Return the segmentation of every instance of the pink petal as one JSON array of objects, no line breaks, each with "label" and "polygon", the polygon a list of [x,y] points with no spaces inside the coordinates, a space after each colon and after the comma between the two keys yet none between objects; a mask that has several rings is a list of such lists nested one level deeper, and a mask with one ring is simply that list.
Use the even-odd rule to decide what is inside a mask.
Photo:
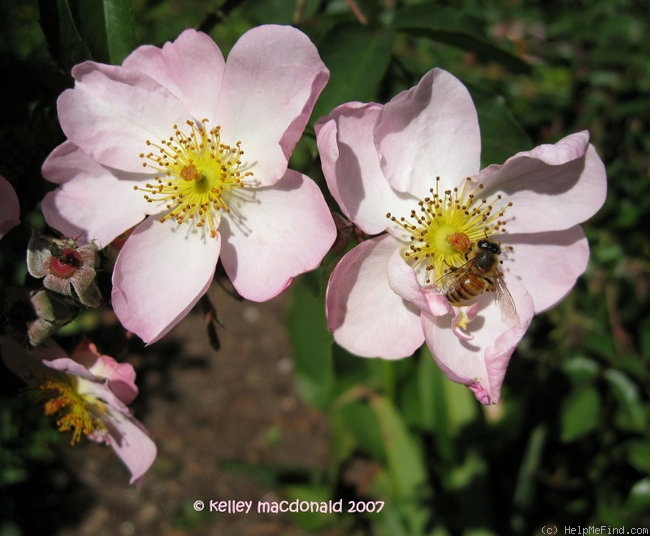
[{"label": "pink petal", "polygon": [[0,238],[2,238],[5,234],[19,223],[19,219],[20,211],[18,198],[12,186],[4,177],[0,176]]},{"label": "pink petal", "polygon": [[109,444],[115,453],[122,461],[131,473],[130,484],[136,483],[151,466],[156,457],[157,449],[149,434],[141,423],[134,417],[132,412],[115,394],[108,386],[106,382],[88,381],[78,381],[76,389],[79,394],[95,398],[102,401],[105,411],[103,415],[103,421],[106,426],[106,430],[98,430],[87,436],[89,440]]},{"label": "pink petal", "polygon": [[215,117],[217,100],[225,66],[223,55],[214,41],[206,34],[188,28],[173,42],[167,42],[161,48],[150,45],[141,46],[128,56],[123,63],[124,67],[145,73],[165,87],[179,99],[191,113],[193,117],[198,119]]},{"label": "pink petal", "polygon": [[112,370],[111,374],[108,381],[111,390],[122,403],[129,404],[137,397],[139,390],[135,382],[135,371],[133,367],[130,363],[119,363],[109,356],[101,356],[103,363]]},{"label": "pink petal", "polygon": [[331,275],[328,286],[326,300],[328,324],[337,343],[350,352],[363,357],[380,357],[388,359],[396,359],[410,356],[423,342],[424,338],[420,324],[418,308],[405,301],[392,290],[388,283],[387,266],[392,254],[402,245],[389,235],[383,235],[361,243],[345,255],[338,263]]},{"label": "pink petal", "polygon": [[151,148],[145,144],[147,140],[157,143],[173,134],[173,125],[182,126],[187,119],[195,119],[175,95],[145,74],[121,67],[105,65],[92,62],[85,62],[74,67],[72,73],[76,81],[74,89],[65,90],[57,101],[60,124],[68,139],[99,163],[113,168],[140,174],[143,170],[141,154],[150,152]]},{"label": "pink petal", "polygon": [[96,345],[87,341],[82,341],[76,347],[71,356],[71,358],[83,365],[98,379],[106,379],[111,390],[120,401],[125,404],[131,403],[135,398],[139,391],[135,383],[136,374],[133,366],[129,363],[119,363],[110,356],[100,354],[97,349]]},{"label": "pink petal", "polygon": [[589,257],[589,244],[579,225],[566,230],[545,233],[513,235],[508,233],[501,237],[504,244],[512,245],[513,251],[504,262],[504,267],[526,287],[533,300],[536,314],[552,308],[566,296],[574,286],[577,279],[586,269]]},{"label": "pink petal", "polygon": [[451,316],[431,317],[423,315],[422,325],[428,345],[436,361],[446,376],[453,381],[466,385],[472,390],[479,401],[484,404],[494,404],[499,401],[501,388],[510,358],[529,325],[534,313],[531,299],[522,285],[516,280],[508,280],[508,287],[516,304],[519,321],[516,325],[511,325],[503,319],[501,312],[491,293],[484,294],[477,299],[480,309],[477,316],[469,326],[473,339],[462,341],[451,330]]},{"label": "pink petal", "polygon": [[117,171],[99,165],[72,143],[64,142],[49,155],[43,166],[42,172],[46,179],[63,185],[47,194],[41,203],[41,209],[48,225],[82,244],[94,242],[102,249],[118,236],[138,223],[151,208],[140,192],[133,191],[135,186],[141,182],[127,179]]},{"label": "pink petal", "polygon": [[402,243],[400,247],[394,251],[389,260],[387,267],[387,276],[389,285],[394,292],[405,300],[412,303],[420,310],[429,314],[434,314],[431,310],[430,304],[428,300],[425,292],[418,282],[416,273],[413,269],[404,259],[401,254]]},{"label": "pink petal", "polygon": [[444,70],[434,69],[427,73],[415,87],[399,94],[386,104],[378,118],[374,133],[383,171],[393,188],[401,192],[407,192],[419,198],[424,198],[435,183],[436,177],[440,177],[443,188],[450,188],[459,184],[461,180],[479,172],[481,143],[477,113],[469,92],[459,80]]},{"label": "pink petal", "polygon": [[443,316],[447,314],[453,314],[453,308],[449,303],[445,295],[440,293],[436,287],[432,286],[423,290],[423,293],[427,301],[428,307],[432,316]]},{"label": "pink petal", "polygon": [[[56,370],[88,380],[88,384],[93,386],[92,390],[102,395],[102,390],[106,389],[104,383],[100,381],[82,364],[66,356],[67,357],[54,358],[48,359],[44,358],[41,363],[51,370]],[[37,347],[32,355],[39,356],[43,355],[39,352],[42,347]]]},{"label": "pink petal", "polygon": [[111,411],[110,416],[112,425],[107,440],[117,456],[121,459],[131,474],[130,484],[134,484],[147,472],[155,460],[157,453],[157,449],[155,444],[140,422],[133,417],[116,411]]},{"label": "pink petal", "polygon": [[315,102],[329,78],[329,72],[321,60],[315,47],[304,33],[287,26],[265,25],[254,28],[243,35],[234,46],[227,59],[223,85],[219,98],[217,122],[222,126],[223,142],[233,146],[239,140],[245,153],[243,161],[253,166],[254,178],[263,186],[273,184],[284,175],[289,157],[309,118]]},{"label": "pink petal", "polygon": [[385,215],[389,212],[397,216],[407,215],[417,202],[410,197],[398,194],[389,184],[382,172],[372,136],[372,131],[382,107],[377,104],[349,103],[338,107],[328,116],[319,120],[316,126],[317,140],[323,171],[328,187],[344,214],[366,233],[371,234],[379,233],[388,227],[391,221]]},{"label": "pink petal", "polygon": [[222,263],[234,286],[243,297],[256,301],[264,301],[274,297],[287,287],[295,276],[314,269],[318,266],[336,238],[336,229],[330,212],[319,189],[311,179],[293,170],[287,170],[285,177],[273,186],[249,191],[255,197],[254,201],[244,203],[225,218],[222,225],[223,235]]},{"label": "pink petal", "polygon": [[566,137],[553,145],[541,145],[529,151],[519,153],[511,157],[502,165],[492,165],[481,171],[477,179],[486,186],[482,194],[488,198],[499,191],[514,205],[506,210],[507,230],[511,233],[538,232],[567,229],[590,218],[603,204],[606,194],[606,172],[603,162],[589,143],[589,134],[584,131]]},{"label": "pink petal", "polygon": [[134,229],[118,256],[113,274],[112,304],[116,315],[124,327],[138,335],[146,344],[157,341],[174,327],[198,301],[211,283],[219,254],[221,237],[203,239],[202,234],[188,224],[181,224],[168,220],[163,224],[156,218],[150,217]]}]

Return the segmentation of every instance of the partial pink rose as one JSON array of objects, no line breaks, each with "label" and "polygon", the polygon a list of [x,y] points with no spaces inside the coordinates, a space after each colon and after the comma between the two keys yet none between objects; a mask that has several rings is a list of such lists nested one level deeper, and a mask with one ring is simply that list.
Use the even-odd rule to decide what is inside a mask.
[{"label": "partial pink rose", "polygon": [[[508,362],[534,315],[552,307],[564,298],[586,267],[590,250],[580,225],[602,206],[606,193],[606,171],[586,132],[573,133],[554,144],[540,146],[510,157],[505,163],[480,170],[480,135],[476,109],[464,84],[445,71],[436,68],[425,75],[415,88],[402,92],[385,105],[370,103],[349,103],[339,106],[316,124],[318,147],[327,184],[344,215],[371,238],[359,244],[343,257],[331,275],[327,292],[327,321],[337,343],[358,356],[394,359],[410,356],[425,341],[440,367],[451,380],[467,385],[481,403],[498,403]],[[491,271],[479,273],[486,288],[467,294],[467,278],[460,282],[457,274],[475,274],[480,242],[486,240],[501,252],[483,256],[500,262]],[[450,302],[458,287],[466,301]]]},{"label": "partial pink rose", "polygon": [[77,443],[82,435],[93,441],[109,445],[131,473],[130,483],[136,483],[150,468],[156,457],[157,449],[149,434],[127,406],[137,394],[133,366],[125,363],[119,364],[109,356],[100,355],[93,343],[80,342],[70,358],[51,338],[35,349],[26,349],[11,339],[4,337],[0,339],[0,351],[7,367],[26,382],[40,390],[44,401],[45,413],[55,419],[59,431],[72,431],[71,445]]},{"label": "partial pink rose", "polygon": [[19,217],[20,213],[19,200],[13,187],[4,177],[0,176],[0,238],[4,237],[4,235],[19,223]]},{"label": "partial pink rose", "polygon": [[320,190],[310,178],[288,168],[288,160],[307,123],[316,100],[330,76],[311,41],[295,28],[267,24],[246,32],[233,47],[226,61],[210,36],[190,29],[162,47],[141,46],[118,67],[89,62],[74,67],[75,88],[63,92],[58,102],[59,120],[68,140],[53,151],[43,165],[43,176],[61,186],[45,196],[41,207],[49,225],[67,235],[104,247],[133,227],[118,255],[113,274],[112,306],[123,325],[149,344],[161,338],[187,314],[209,287],[219,258],[237,291],[248,300],[265,301],[279,294],[297,275],[316,268],[335,240],[335,225]]}]

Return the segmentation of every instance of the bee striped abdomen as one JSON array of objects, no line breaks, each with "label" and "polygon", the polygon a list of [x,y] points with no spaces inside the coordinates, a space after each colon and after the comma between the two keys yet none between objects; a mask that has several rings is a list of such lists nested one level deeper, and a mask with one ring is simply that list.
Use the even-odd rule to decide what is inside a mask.
[{"label": "bee striped abdomen", "polygon": [[435,281],[433,286],[437,293],[444,295],[450,304],[458,307],[467,305],[487,291],[495,293],[495,299],[501,309],[503,318],[508,322],[519,319],[516,312],[516,306],[505,284],[502,273],[499,268],[499,255],[501,251],[498,244],[485,240],[479,240],[476,247],[478,251],[462,265],[457,267],[452,267]]},{"label": "bee striped abdomen", "polygon": [[453,305],[462,305],[472,300],[483,293],[494,288],[494,281],[490,276],[484,275],[479,275],[475,273],[467,273],[463,278],[459,280],[453,291],[449,292],[446,296],[449,302]]}]

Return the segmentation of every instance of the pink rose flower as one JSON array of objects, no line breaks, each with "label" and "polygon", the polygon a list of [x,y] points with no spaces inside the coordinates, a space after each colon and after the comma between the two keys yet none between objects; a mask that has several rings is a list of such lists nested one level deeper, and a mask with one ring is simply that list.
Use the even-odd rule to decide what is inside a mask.
[{"label": "pink rose flower", "polygon": [[0,238],[4,237],[5,234],[19,223],[19,216],[20,212],[19,201],[15,191],[12,186],[4,177],[0,176]]},{"label": "pink rose flower", "polygon": [[51,339],[35,349],[28,350],[4,336],[0,341],[0,348],[4,361],[8,368],[30,385],[37,387],[45,400],[44,409],[46,414],[55,418],[59,431],[72,431],[71,445],[77,444],[83,434],[94,442],[109,444],[131,473],[130,483],[134,483],[146,473],[155,460],[157,449],[149,434],[126,405],[134,399],[138,392],[135,382],[135,372],[130,364],[118,363],[110,356],[100,355],[93,343],[81,342],[70,357]]},{"label": "pink rose flower", "polygon": [[[437,68],[426,74],[416,87],[401,93],[386,104],[346,103],[316,124],[318,146],[327,183],[342,212],[364,232],[375,236],[359,244],[341,259],[331,275],[327,292],[327,321],[337,343],[358,356],[394,359],[409,356],[425,342],[447,377],[469,387],[481,403],[497,403],[508,362],[534,315],[555,306],[568,293],[587,264],[590,248],[579,224],[595,214],[606,196],[606,172],[585,131],[570,135],[553,145],[543,145],[510,157],[505,163],[480,170],[480,134],[476,111],[468,91],[455,77]],[[483,253],[483,258],[502,262],[486,272],[477,272],[487,291],[472,292],[471,280],[480,246],[497,247],[496,253]],[[455,286],[448,283],[469,269],[470,276]]]},{"label": "pink rose flower", "polygon": [[42,210],[49,225],[82,243],[93,241],[102,248],[134,226],[117,258],[113,274],[112,306],[123,325],[149,343],[158,340],[182,319],[208,289],[219,257],[236,290],[245,298],[256,301],[270,300],[288,286],[294,276],[316,268],[335,239],[335,225],[320,190],[308,177],[287,168],[290,155],[330,74],[306,35],[291,27],[268,25],[250,30],[239,39],[226,60],[208,35],[189,29],[161,48],[146,45],[135,50],[120,67],[86,62],[74,67],[75,89],[66,90],[58,100],[59,120],[68,140],[54,150],[43,165],[43,176],[61,186],[43,198]]}]

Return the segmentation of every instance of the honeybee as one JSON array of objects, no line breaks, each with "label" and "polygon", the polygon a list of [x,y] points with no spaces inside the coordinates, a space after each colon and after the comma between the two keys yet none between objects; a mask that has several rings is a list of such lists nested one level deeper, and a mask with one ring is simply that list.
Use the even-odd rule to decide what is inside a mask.
[{"label": "honeybee", "polygon": [[477,241],[476,251],[472,257],[462,265],[445,274],[434,282],[434,287],[447,298],[451,305],[458,306],[466,305],[472,300],[486,292],[494,292],[496,301],[501,309],[504,320],[517,320],[516,308],[513,298],[508,290],[499,267],[499,257],[501,250],[498,244],[485,239]]}]

